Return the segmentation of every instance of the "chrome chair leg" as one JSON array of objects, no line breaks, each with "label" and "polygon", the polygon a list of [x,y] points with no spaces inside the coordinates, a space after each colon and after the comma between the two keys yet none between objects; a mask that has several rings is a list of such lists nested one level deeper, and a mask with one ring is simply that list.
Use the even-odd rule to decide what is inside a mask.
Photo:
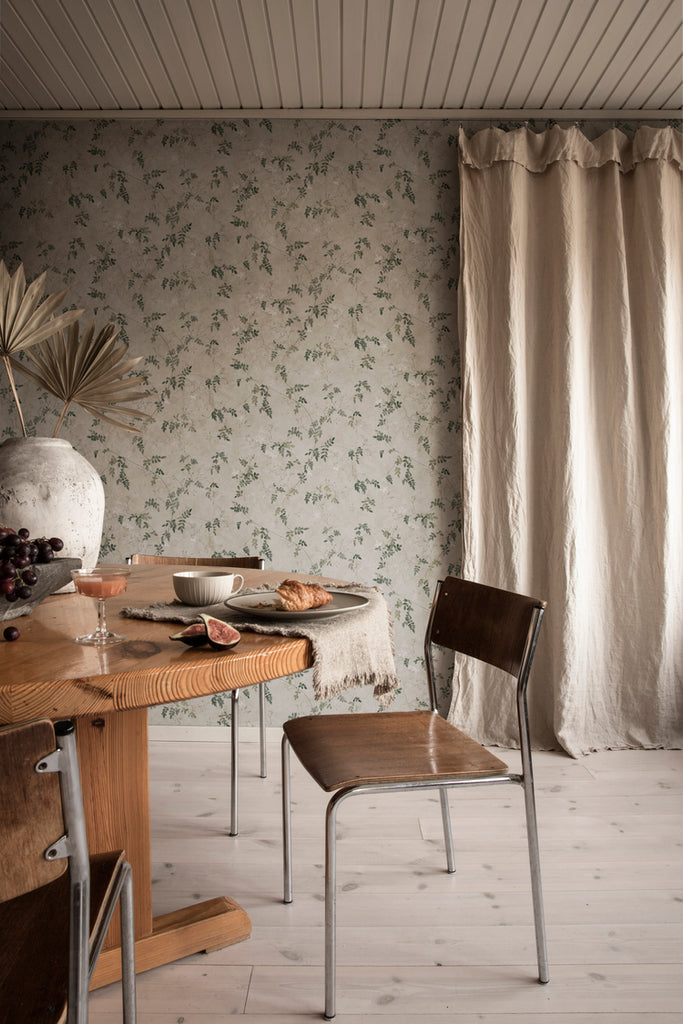
[{"label": "chrome chair leg", "polygon": [[265,684],[261,682],[258,686],[259,710],[259,725],[260,747],[260,778],[267,778],[266,752],[265,699]]},{"label": "chrome chair leg", "polygon": [[282,757],[282,807],[283,837],[283,899],[285,903],[292,903],[292,870],[291,847],[291,784],[290,761],[290,744],[287,736],[283,734],[281,751]]},{"label": "chrome chair leg", "polygon": [[535,927],[539,982],[545,984],[549,982],[549,974],[542,891],[536,811],[532,778],[525,776],[523,785],[524,793],[531,880],[532,897]]},{"label": "chrome chair leg", "polygon": [[123,1020],[123,1024],[136,1024],[137,1017],[136,1010],[135,950],[132,869],[128,863],[124,865],[124,878],[120,898],[122,941],[121,947],[122,955]]},{"label": "chrome chair leg", "polygon": [[548,959],[544,917],[536,809],[534,790],[534,780],[525,686],[519,686],[517,699],[520,734],[520,751],[522,762],[522,783],[524,794],[527,836],[529,856],[539,978],[540,983],[545,984],[549,982]]},{"label": "chrome chair leg", "polygon": [[448,795],[448,791],[444,786],[439,789],[440,797],[443,827],[446,852],[448,873],[452,873],[456,872],[451,823]]},{"label": "chrome chair leg", "polygon": [[67,1024],[88,1024],[89,950],[89,935],[86,925],[86,920],[89,924],[89,882],[87,886],[77,885],[71,888],[70,896],[71,906],[71,920],[69,932],[69,972],[67,1018]]},{"label": "chrome chair leg", "polygon": [[336,961],[336,812],[339,801],[349,794],[342,791],[334,795],[328,804],[326,815],[325,870],[325,1004],[324,1019],[330,1021],[336,1016]]},{"label": "chrome chair leg", "polygon": [[83,802],[75,732],[71,722],[58,722],[55,729],[59,747],[56,767],[47,769],[60,771],[60,786],[65,816],[65,821],[69,822],[69,842],[73,844],[69,857],[69,968],[67,1010],[67,1024],[88,1024],[88,995],[90,975],[90,876]]},{"label": "chrome chair leg", "polygon": [[231,808],[230,835],[235,837],[238,833],[238,783],[239,761],[239,689],[231,690]]}]

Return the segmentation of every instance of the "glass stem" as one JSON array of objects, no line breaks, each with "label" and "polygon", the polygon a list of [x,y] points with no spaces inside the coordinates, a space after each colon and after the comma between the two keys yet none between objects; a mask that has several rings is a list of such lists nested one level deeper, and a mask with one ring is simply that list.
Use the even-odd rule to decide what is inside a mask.
[{"label": "glass stem", "polygon": [[105,600],[102,598],[98,598],[98,622],[97,633],[102,636],[107,634],[107,627],[105,613]]}]

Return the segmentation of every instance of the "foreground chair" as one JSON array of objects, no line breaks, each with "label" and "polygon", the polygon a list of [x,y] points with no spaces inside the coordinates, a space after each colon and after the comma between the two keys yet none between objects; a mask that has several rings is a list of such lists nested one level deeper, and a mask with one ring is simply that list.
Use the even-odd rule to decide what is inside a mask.
[{"label": "foreground chair", "polygon": [[[263,570],[265,566],[264,558],[257,556],[239,556],[224,558],[207,558],[164,556],[133,554],[128,560],[130,564],[191,565],[196,566],[246,568]],[[234,836],[238,834],[239,720],[239,703],[240,689],[231,690],[231,808],[230,835]],[[267,773],[266,758],[265,707],[265,683],[258,683],[257,688],[259,708],[260,766],[260,777],[265,778]]]},{"label": "foreground chair", "polygon": [[88,986],[113,913],[120,897],[122,934],[123,1019],[126,1024],[135,1024],[135,947],[134,942],[132,872],[121,851],[88,856],[75,734],[72,722],[39,721],[0,728],[0,922],[0,1023],[14,1024],[88,1024]]},{"label": "foreground chair", "polygon": [[[325,899],[325,1019],[333,1019],[335,1012],[336,820],[338,805],[349,796],[394,790],[439,789],[448,868],[449,873],[455,871],[447,789],[461,785],[511,783],[522,786],[524,791],[539,978],[542,983],[548,982],[548,972],[526,692],[530,669],[545,606],[545,602],[451,577],[438,584],[425,636],[425,655],[431,710],[311,716],[286,721],[282,746],[284,871],[284,902],[292,902],[290,747],[323,791],[334,794],[328,802],[326,816]],[[438,714],[432,645],[438,645],[502,669],[516,680],[516,699],[523,773],[512,773],[504,763]]]}]

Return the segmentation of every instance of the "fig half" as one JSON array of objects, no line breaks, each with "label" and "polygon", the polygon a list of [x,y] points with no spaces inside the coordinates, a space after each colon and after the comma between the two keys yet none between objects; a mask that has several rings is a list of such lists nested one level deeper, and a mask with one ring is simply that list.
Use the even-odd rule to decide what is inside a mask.
[{"label": "fig half", "polygon": [[220,650],[225,650],[233,647],[240,641],[240,633],[230,625],[205,613],[200,613],[205,626],[209,644],[215,649]]},{"label": "fig half", "polygon": [[203,622],[198,623],[193,623],[177,633],[170,636],[170,639],[181,641],[190,646],[200,646],[206,644],[208,640],[206,628]]},{"label": "fig half", "polygon": [[207,614],[201,613],[202,622],[191,624],[181,631],[169,637],[173,640],[178,640],[190,646],[200,646],[209,643],[211,647],[217,650],[226,650],[235,646],[240,640],[239,632],[226,623]]}]

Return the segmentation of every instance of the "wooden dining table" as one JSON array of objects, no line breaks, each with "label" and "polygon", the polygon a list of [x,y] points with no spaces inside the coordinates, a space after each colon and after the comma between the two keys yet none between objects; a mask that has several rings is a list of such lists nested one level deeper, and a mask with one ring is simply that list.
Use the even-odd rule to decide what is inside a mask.
[{"label": "wooden dining table", "polygon": [[[210,951],[246,939],[252,930],[248,914],[230,896],[224,895],[159,916],[153,916],[148,751],[148,707],[241,688],[296,673],[312,666],[311,646],[307,639],[243,632],[238,646],[223,653],[207,647],[191,648],[168,637],[180,627],[172,623],[119,617],[120,608],[173,600],[172,573],[168,566],[132,566],[127,592],[107,600],[108,624],[127,636],[124,642],[101,648],[78,644],[74,638],[92,630],[96,617],[96,601],[71,592],[50,595],[27,616],[12,620],[22,634],[16,642],[0,642],[0,724],[19,723],[43,717],[75,720],[89,845],[92,852],[124,848],[133,869],[137,971],[143,971],[199,951]],[[93,978],[92,989],[120,978],[120,927],[117,918],[112,923]],[[281,582],[289,573],[241,569],[246,588]]]}]

